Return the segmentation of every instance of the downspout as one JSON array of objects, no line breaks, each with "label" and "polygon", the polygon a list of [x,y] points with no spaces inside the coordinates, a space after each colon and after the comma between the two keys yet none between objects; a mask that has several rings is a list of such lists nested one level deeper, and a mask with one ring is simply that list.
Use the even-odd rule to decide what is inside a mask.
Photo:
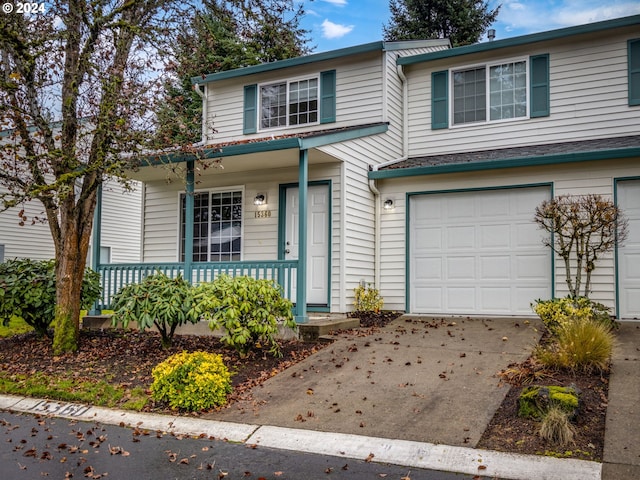
[{"label": "downspout", "polygon": [[208,111],[207,90],[207,85],[194,84],[193,88],[197,94],[201,97],[202,101],[202,115],[201,138],[201,142],[198,143],[206,144],[207,140],[207,130],[206,128]]},{"label": "downspout", "polygon": [[[375,288],[380,289],[381,275],[381,249],[380,245],[381,227],[381,204],[380,193],[375,179],[369,179],[369,186],[370,190],[374,195],[374,214],[375,218],[374,239],[374,282]],[[406,160],[408,157],[408,88],[406,78],[402,65],[396,65],[396,72],[402,84],[402,156],[393,160],[370,166],[370,171],[376,171],[380,168]]]}]

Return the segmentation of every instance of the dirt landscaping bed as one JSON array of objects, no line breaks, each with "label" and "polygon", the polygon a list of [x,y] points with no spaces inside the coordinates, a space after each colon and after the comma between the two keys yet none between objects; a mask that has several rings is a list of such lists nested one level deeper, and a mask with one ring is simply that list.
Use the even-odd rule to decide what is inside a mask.
[{"label": "dirt landscaping bed", "polygon": [[[137,387],[148,390],[152,381],[151,372],[153,367],[174,353],[200,350],[220,353],[229,369],[233,372],[233,392],[229,398],[230,404],[246,396],[252,388],[328,345],[322,342],[308,343],[289,341],[281,342],[283,357],[275,358],[266,352],[252,352],[244,359],[234,351],[223,346],[217,338],[212,336],[175,336],[173,348],[166,350],[161,349],[159,335],[151,332],[126,332],[115,330],[82,331],[79,353],[55,357],[51,353],[51,341],[29,333],[0,340],[0,365],[4,375],[32,375],[38,372],[54,376],[64,376],[79,380],[104,380],[118,388],[129,391]],[[545,444],[538,434],[539,422],[517,417],[517,399],[523,385],[513,385],[489,425],[477,447],[517,453],[545,455],[601,461],[603,451],[608,379],[607,375],[571,375],[564,373],[556,373],[541,382],[550,385],[575,385],[582,391],[580,411],[575,424],[575,436],[573,445],[561,449]],[[358,335],[374,334],[378,329],[397,317],[398,313],[386,312],[382,314],[362,316]],[[149,401],[144,411],[169,412],[166,406]]]}]

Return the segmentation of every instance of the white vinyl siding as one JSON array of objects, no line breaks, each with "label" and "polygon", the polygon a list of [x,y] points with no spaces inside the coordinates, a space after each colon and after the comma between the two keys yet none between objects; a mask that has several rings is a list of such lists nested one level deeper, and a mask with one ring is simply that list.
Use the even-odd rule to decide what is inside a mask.
[{"label": "white vinyl siding", "polygon": [[[637,134],[640,121],[640,109],[628,108],[627,55],[627,34],[613,34],[606,36],[595,36],[589,39],[580,38],[537,44],[527,54],[532,55],[549,54],[550,64],[550,117],[517,119],[507,122],[485,123],[441,130],[431,130],[431,73],[450,68],[462,68],[474,61],[473,56],[455,57],[442,61],[427,62],[406,67],[409,89],[409,156],[433,155],[463,151],[474,151],[521,146]],[[492,61],[500,59],[498,51]]]},{"label": "white vinyl siding", "polygon": [[[552,183],[554,195],[596,193],[612,199],[614,179],[638,175],[638,158],[625,160],[615,160],[547,166],[540,168],[531,167],[482,171],[466,173],[433,175],[381,180],[378,184],[383,199],[388,197],[395,198],[395,210],[381,214],[381,280],[380,291],[385,300],[385,308],[405,310],[405,270],[407,254],[406,249],[406,193],[466,189],[505,187],[517,185],[544,184]],[[591,298],[614,308],[616,295],[615,288],[615,271],[613,254],[609,254],[600,259],[592,276],[592,291]],[[554,258],[554,293],[557,298],[568,294],[564,277],[564,266],[561,259]],[[540,239],[544,232],[540,231]]]},{"label": "white vinyl siding", "polygon": [[[140,262],[141,242],[141,207],[142,189],[141,184],[134,182],[134,191],[125,191],[117,181],[108,181],[103,184],[101,246],[111,248],[111,261],[116,263]],[[13,208],[0,213],[0,243],[5,245],[5,259],[18,258],[30,258],[36,260],[55,258],[55,251],[48,223],[39,221],[32,225],[33,218],[45,219],[44,209],[38,201],[31,201],[22,206]],[[24,226],[20,226],[17,213],[24,208],[27,219]],[[91,252],[89,252],[89,263],[91,260]]]},{"label": "white vinyl siding", "polygon": [[[347,59],[340,59],[330,62],[322,62],[312,65],[291,68],[286,70],[286,79],[296,80],[316,76],[322,71],[336,69],[336,122],[331,124],[307,124],[288,128],[307,131],[365,124],[383,120],[382,89],[382,63],[378,52]],[[216,132],[208,141],[227,141],[263,137],[271,131],[266,130],[250,135],[243,134],[243,115],[244,85],[255,84],[263,85],[283,81],[283,70],[229,80],[225,80],[208,84],[208,102],[209,122]]]}]

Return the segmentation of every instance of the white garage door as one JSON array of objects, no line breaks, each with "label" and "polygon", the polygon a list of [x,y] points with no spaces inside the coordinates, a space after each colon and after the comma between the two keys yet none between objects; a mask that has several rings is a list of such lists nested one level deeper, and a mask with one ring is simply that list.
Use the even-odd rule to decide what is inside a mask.
[{"label": "white garage door", "polygon": [[640,181],[624,181],[618,183],[618,204],[622,209],[629,222],[628,237],[623,246],[618,248],[618,278],[620,318],[632,319],[640,317]]},{"label": "white garage door", "polygon": [[530,304],[534,299],[551,297],[551,250],[542,244],[543,231],[538,229],[533,220],[535,208],[540,202],[551,197],[549,187],[533,187],[419,195],[410,197],[410,256],[409,275],[410,308],[413,313],[533,315]]}]

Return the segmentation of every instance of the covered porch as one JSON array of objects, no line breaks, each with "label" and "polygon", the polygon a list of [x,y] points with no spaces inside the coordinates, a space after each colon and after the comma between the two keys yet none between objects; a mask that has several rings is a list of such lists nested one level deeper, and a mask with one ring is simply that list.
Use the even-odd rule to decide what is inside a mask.
[{"label": "covered porch", "polygon": [[[331,270],[332,266],[331,231],[334,227],[330,208],[326,213],[328,241],[325,278],[327,299],[319,304],[309,297],[309,280],[314,261],[309,259],[308,238],[311,227],[308,212],[310,190],[324,184],[331,202],[331,195],[341,195],[340,188],[333,192],[329,171],[339,171],[343,159],[322,152],[324,146],[385,132],[388,124],[376,124],[263,139],[249,143],[240,141],[201,147],[189,153],[179,152],[156,154],[142,160],[130,176],[161,192],[166,187],[164,206],[150,207],[151,199],[143,208],[143,243],[141,263],[129,264],[100,262],[100,248],[93,249],[92,267],[101,274],[102,295],[95,308],[95,313],[110,309],[113,296],[125,285],[139,282],[148,275],[160,271],[172,277],[181,275],[193,284],[210,281],[223,274],[273,280],[282,287],[284,295],[294,303],[294,314],[298,323],[308,323],[310,311],[330,313],[331,309],[330,291],[340,287],[332,286]],[[198,242],[205,243],[200,232],[198,192],[213,185],[229,187],[240,192],[238,231],[242,232],[235,241],[243,247],[235,253],[203,256]],[[102,214],[99,199],[93,230],[93,245],[101,245],[100,236]],[[296,219],[285,227],[284,217],[291,214],[283,205],[288,202],[296,205]],[[164,182],[168,171],[179,179],[167,188]],[[258,204],[261,194],[269,198],[269,206]],[[165,216],[164,223],[149,220],[154,216]],[[295,253],[291,251],[291,238],[295,238]],[[260,193],[262,189],[268,189],[268,195]],[[163,243],[162,248],[154,246]]]}]

